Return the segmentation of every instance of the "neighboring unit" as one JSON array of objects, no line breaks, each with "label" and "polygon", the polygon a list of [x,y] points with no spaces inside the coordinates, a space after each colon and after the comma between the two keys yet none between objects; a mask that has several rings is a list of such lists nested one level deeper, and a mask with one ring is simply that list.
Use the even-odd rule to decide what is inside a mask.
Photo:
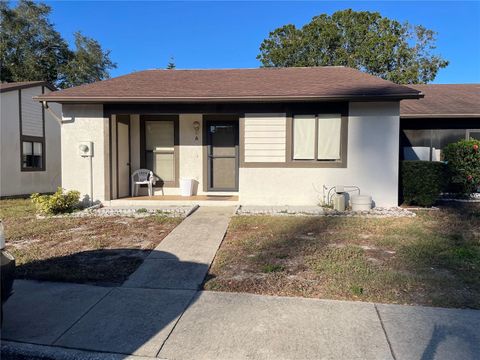
[{"label": "neighboring unit", "polygon": [[[34,192],[43,193],[54,192],[61,183],[61,132],[59,123],[49,113],[45,111],[40,103],[32,98],[36,96],[46,95],[55,90],[53,86],[45,82],[35,81],[31,82],[0,83],[1,112],[0,119],[0,197],[28,195]],[[61,107],[54,105],[54,109],[59,112]]]},{"label": "neighboring unit", "polygon": [[[377,206],[397,206],[398,199],[400,100],[417,99],[423,97],[420,91],[345,67],[312,67],[215,70],[149,70],[39,96],[36,100],[61,103],[64,122],[62,126],[62,183],[65,188],[79,190],[86,195],[93,193],[93,200],[104,202],[130,196],[130,176],[136,169],[151,169],[159,179],[154,188],[155,195],[179,195],[181,178],[194,179],[197,195],[231,194],[238,195],[240,204],[261,205],[317,205],[321,199],[323,185],[357,185],[363,194],[370,194]],[[93,142],[93,158],[79,155],[80,142]],[[148,193],[145,186],[141,193]]]},{"label": "neighboring unit", "polygon": [[400,123],[401,129],[400,151],[401,159],[410,160],[443,161],[442,149],[448,144],[459,140],[472,138],[480,140],[480,84],[430,84],[426,85],[409,85],[425,94],[425,98],[413,101],[409,100],[402,101],[400,113],[401,119]]}]

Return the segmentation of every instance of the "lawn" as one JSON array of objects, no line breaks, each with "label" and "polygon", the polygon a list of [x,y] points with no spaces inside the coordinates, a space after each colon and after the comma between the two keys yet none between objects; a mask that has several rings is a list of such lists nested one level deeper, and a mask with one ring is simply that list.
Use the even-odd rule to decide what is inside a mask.
[{"label": "lawn", "polygon": [[442,208],[438,211],[418,211],[415,218],[370,218],[241,216],[233,218],[225,238],[211,268],[205,288],[209,290],[244,292],[273,295],[294,296],[436,306],[480,309],[480,205],[465,205],[454,207]]},{"label": "lawn", "polygon": [[182,219],[170,218],[160,215],[142,218],[120,217],[51,218],[36,219],[35,210],[29,200],[0,200],[0,217],[3,221],[5,228],[7,249],[15,256],[17,265],[17,278],[84,283],[92,283],[100,285],[120,285],[140,265],[143,260]]}]

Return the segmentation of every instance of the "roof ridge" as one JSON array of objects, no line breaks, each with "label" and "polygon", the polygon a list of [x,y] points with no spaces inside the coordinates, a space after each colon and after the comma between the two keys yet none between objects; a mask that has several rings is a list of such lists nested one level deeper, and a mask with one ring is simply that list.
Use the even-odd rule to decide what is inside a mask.
[{"label": "roof ridge", "polygon": [[[281,67],[257,67],[235,68],[201,68],[179,69],[180,68],[171,69],[157,68],[140,70],[135,72],[129,73],[131,74],[140,72],[153,71],[212,71],[220,71],[243,70],[275,70],[294,69],[298,69],[333,68],[343,68],[354,69],[349,67],[341,65],[334,65],[332,66],[303,66]],[[353,70],[358,70],[357,68]]]}]

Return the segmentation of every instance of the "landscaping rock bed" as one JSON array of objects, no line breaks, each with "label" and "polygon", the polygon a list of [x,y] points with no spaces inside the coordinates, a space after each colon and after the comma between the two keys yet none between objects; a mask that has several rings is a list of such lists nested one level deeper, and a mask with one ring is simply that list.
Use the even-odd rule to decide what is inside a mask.
[{"label": "landscaping rock bed", "polygon": [[49,216],[37,215],[37,218],[52,218],[75,217],[82,217],[97,216],[104,217],[123,216],[140,218],[144,217],[153,216],[178,217],[186,217],[195,210],[197,206],[176,206],[154,207],[111,207],[93,206],[93,207],[67,214],[55,215]]},{"label": "landscaping rock bed", "polygon": [[416,217],[415,213],[409,210],[398,207],[386,208],[376,207],[368,211],[355,212],[351,211],[339,212],[329,208],[317,206],[240,206],[237,210],[236,214],[246,216],[268,215],[271,216],[303,216],[352,217],[382,218],[395,217]]}]

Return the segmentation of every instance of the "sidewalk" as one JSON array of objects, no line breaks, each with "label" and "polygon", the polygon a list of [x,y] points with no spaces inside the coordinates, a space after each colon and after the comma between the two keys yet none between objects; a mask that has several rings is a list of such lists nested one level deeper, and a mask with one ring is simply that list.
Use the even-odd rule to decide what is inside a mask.
[{"label": "sidewalk", "polygon": [[[2,336],[2,351],[13,348],[22,349],[25,345],[12,342],[46,345],[50,347],[30,347],[29,358],[36,350],[40,354],[54,353],[54,358],[96,358],[127,359],[129,354],[167,359],[403,359],[480,359],[480,335],[478,331],[480,311],[375,304],[367,303],[279,297],[202,291],[123,288],[108,288],[82,285],[27,281],[16,281],[15,293],[5,306],[5,321]],[[111,357],[91,355],[77,350],[111,353]],[[67,357],[69,347],[75,355]]]}]

